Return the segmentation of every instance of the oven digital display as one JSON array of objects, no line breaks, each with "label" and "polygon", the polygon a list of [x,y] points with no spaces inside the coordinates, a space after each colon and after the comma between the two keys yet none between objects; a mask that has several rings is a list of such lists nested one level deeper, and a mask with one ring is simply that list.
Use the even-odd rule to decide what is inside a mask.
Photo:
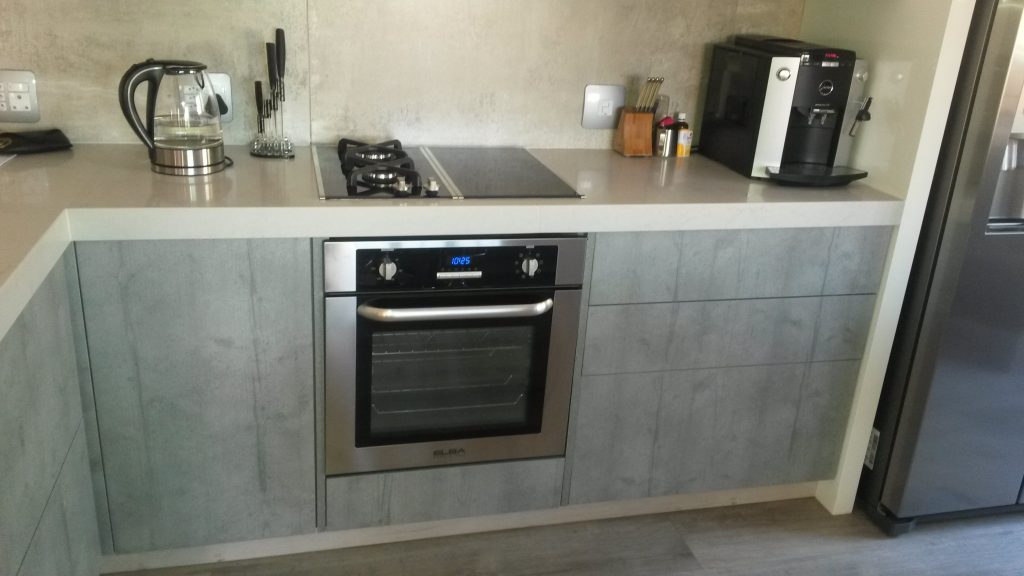
[{"label": "oven digital display", "polygon": [[471,265],[472,256],[466,255],[461,256],[452,256],[450,259],[450,266],[467,266]]}]

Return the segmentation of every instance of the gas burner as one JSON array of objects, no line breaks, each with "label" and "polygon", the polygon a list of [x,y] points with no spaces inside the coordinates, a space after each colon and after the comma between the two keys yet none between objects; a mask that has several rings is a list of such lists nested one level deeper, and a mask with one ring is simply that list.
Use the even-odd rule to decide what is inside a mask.
[{"label": "gas burner", "polygon": [[[361,197],[377,195],[391,195],[395,197],[421,196],[423,189],[420,176],[413,161],[403,149],[400,141],[393,140],[376,144],[369,144],[348,139],[341,139],[338,144],[338,155],[347,184],[347,192],[350,197]],[[430,186],[426,192],[426,196],[431,197],[437,196],[436,186]]]},{"label": "gas burner", "polygon": [[397,182],[398,175],[394,170],[387,168],[376,168],[362,175],[362,181],[371,186],[380,188],[389,187]]}]

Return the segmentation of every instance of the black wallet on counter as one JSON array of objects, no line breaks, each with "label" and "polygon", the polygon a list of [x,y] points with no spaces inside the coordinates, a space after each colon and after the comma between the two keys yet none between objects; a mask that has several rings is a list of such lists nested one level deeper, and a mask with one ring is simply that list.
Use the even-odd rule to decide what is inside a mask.
[{"label": "black wallet on counter", "polygon": [[6,132],[0,133],[0,154],[29,154],[71,149],[72,145],[64,133],[58,129],[49,130],[22,132]]}]

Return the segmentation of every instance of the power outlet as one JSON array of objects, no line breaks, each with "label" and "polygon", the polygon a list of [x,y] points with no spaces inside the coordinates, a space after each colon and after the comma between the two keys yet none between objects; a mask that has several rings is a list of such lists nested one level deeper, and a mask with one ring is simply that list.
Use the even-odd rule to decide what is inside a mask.
[{"label": "power outlet", "polygon": [[25,123],[39,122],[40,117],[36,89],[36,80],[33,72],[18,70],[0,70],[0,122]]},{"label": "power outlet", "polygon": [[586,85],[584,99],[583,114],[581,123],[583,128],[594,129],[609,129],[616,128],[618,115],[625,103],[625,87],[620,85],[593,85]]},{"label": "power outlet", "polygon": [[233,107],[230,76],[225,73],[208,73],[210,78],[214,92],[221,97],[226,107],[226,112],[221,114],[220,119],[222,124],[231,122],[233,118]]}]

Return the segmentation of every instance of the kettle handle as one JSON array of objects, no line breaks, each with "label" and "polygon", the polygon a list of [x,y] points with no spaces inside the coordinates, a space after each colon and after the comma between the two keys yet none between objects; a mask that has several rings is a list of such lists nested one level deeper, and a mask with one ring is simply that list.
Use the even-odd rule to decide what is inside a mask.
[{"label": "kettle handle", "polygon": [[[152,151],[155,147],[152,133],[153,129],[153,119],[157,86],[163,75],[164,64],[151,59],[134,65],[122,76],[119,87],[119,98],[121,109],[130,126],[143,143]],[[135,93],[138,85],[144,82],[149,82],[147,104],[147,120],[145,126],[135,105]]]}]

